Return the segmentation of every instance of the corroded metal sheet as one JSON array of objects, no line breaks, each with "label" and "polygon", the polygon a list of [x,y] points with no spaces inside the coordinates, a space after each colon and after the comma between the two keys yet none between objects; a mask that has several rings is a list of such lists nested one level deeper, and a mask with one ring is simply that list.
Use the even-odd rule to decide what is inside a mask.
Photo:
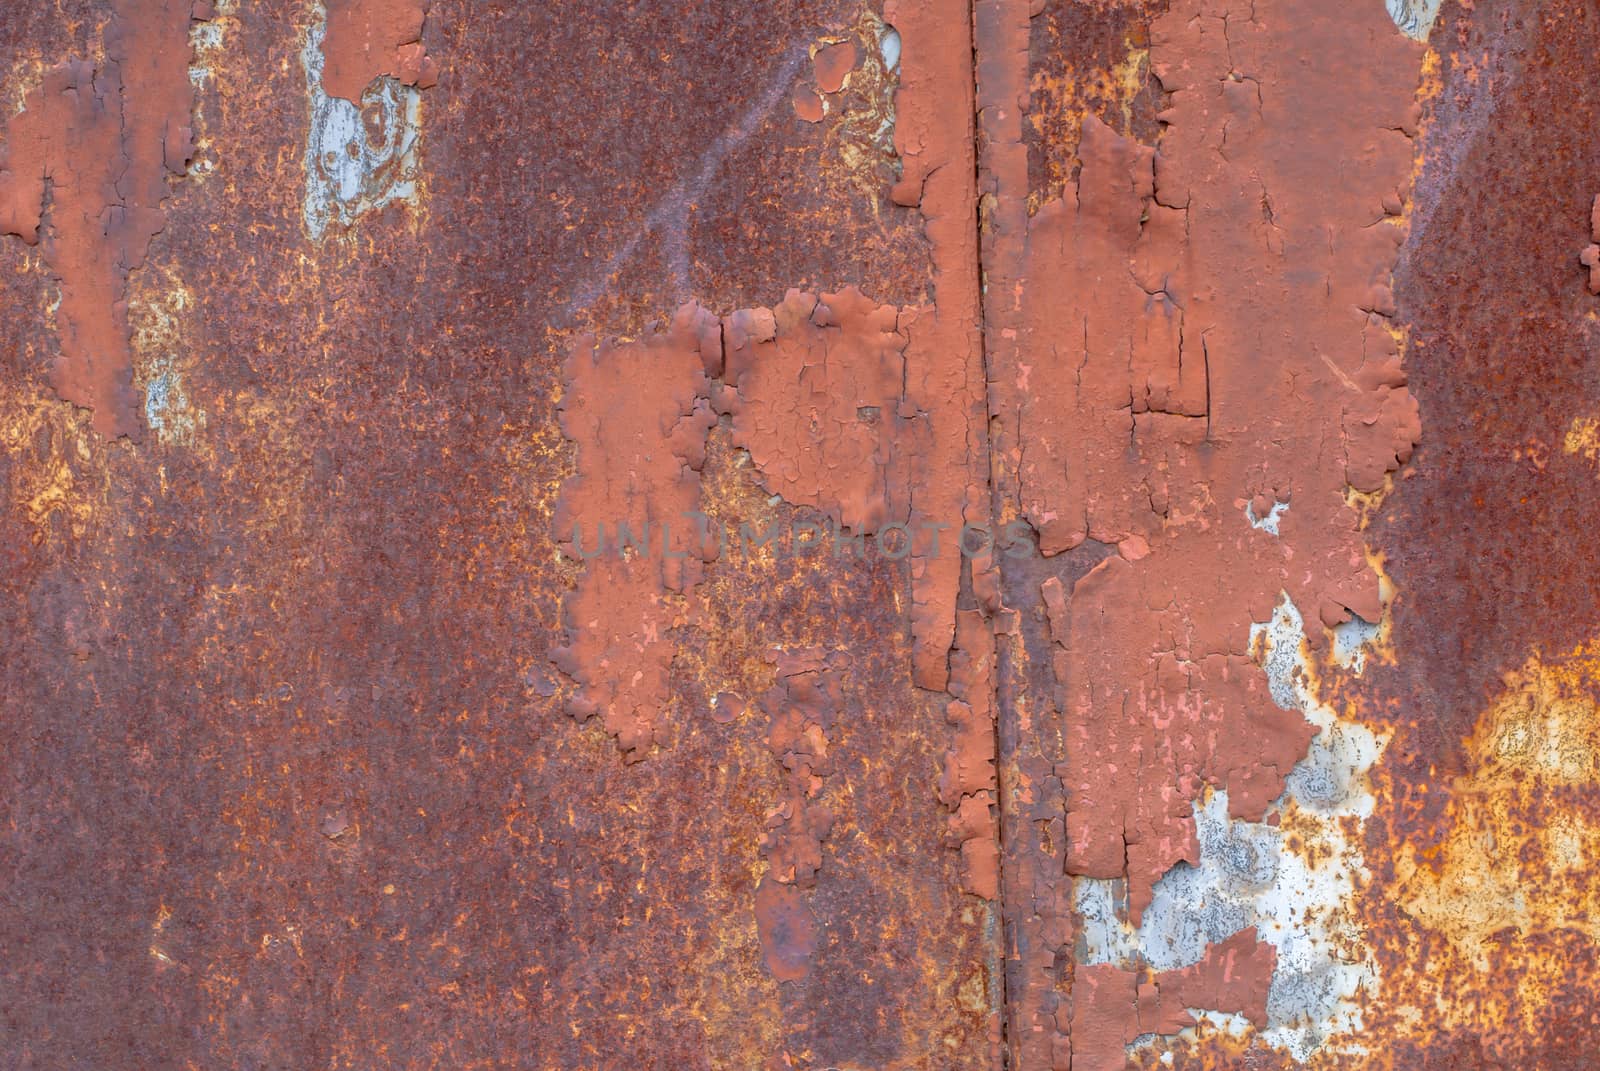
[{"label": "corroded metal sheet", "polygon": [[1595,306],[1600,257],[1592,5],[1384,0],[789,0],[759,5],[471,5],[448,0],[107,0],[12,6],[0,22],[0,754],[0,1067],[981,1068],[1587,1068],[1595,1047],[1600,659],[1587,546],[1600,505]]}]

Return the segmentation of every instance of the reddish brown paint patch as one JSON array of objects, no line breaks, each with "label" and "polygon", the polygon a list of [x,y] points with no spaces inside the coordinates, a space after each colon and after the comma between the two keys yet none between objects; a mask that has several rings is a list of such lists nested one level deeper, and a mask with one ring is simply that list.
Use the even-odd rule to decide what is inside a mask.
[{"label": "reddish brown paint patch", "polygon": [[[876,533],[886,524],[908,525],[918,533],[910,542],[915,677],[920,686],[942,690],[947,686],[961,563],[955,535],[963,523],[984,523],[982,417],[970,409],[983,406],[981,354],[942,346],[974,341],[956,328],[960,321],[930,308],[899,309],[877,305],[853,287],[819,297],[792,290],[776,308],[740,310],[725,320],[725,388],[717,392],[718,408],[732,415],[735,442],[748,449],[765,486],[789,502],[817,507],[851,533]],[[952,226],[946,241],[962,248]],[[939,526],[944,537],[935,539],[929,526]]]},{"label": "reddish brown paint patch", "polygon": [[857,56],[854,44],[850,40],[820,47],[812,56],[814,76],[817,86],[824,93],[832,94],[840,92],[843,88],[847,77],[856,64]]},{"label": "reddish brown paint patch", "polygon": [[997,820],[994,676],[994,642],[989,616],[980,609],[958,611],[955,649],[952,655],[950,689],[953,699],[946,705],[946,718],[956,731],[952,747],[946,755],[938,788],[940,801],[954,812],[949,821],[951,836],[962,852],[964,890],[991,901],[999,895],[999,848]]},{"label": "reddish brown paint patch", "polygon": [[92,410],[94,427],[105,436],[140,436],[139,397],[132,381],[132,356],[126,305],[127,274],[143,265],[152,238],[162,229],[170,177],[184,174],[193,151],[187,38],[194,7],[188,0],[119,0],[104,34],[105,62],[99,67],[75,59],[47,74],[39,89],[29,95],[24,110],[7,123],[0,164],[0,232],[18,235],[30,244],[43,241],[45,261],[62,286],[59,319],[61,351],[49,371],[50,386],[65,400]]},{"label": "reddish brown paint patch", "polygon": [[895,447],[906,438],[904,337],[897,332],[897,310],[874,304],[854,288],[818,297],[793,290],[773,309],[744,310],[727,319],[727,361],[724,377],[729,389],[719,393],[719,405],[732,414],[734,442],[748,450],[766,488],[792,504],[814,506],[854,533],[873,533],[891,520],[904,524],[909,510],[905,452]]},{"label": "reddish brown paint patch", "polygon": [[769,714],[767,743],[784,772],[784,794],[767,816],[761,847],[771,867],[769,877],[780,884],[811,888],[822,865],[821,847],[833,826],[834,814],[819,798],[832,765],[829,753],[829,734],[839,704],[837,678],[830,670],[828,660],[821,652],[807,651],[795,653],[783,652],[777,655],[779,681],[763,702]]},{"label": "reddish brown paint patch", "polygon": [[[885,21],[897,28],[903,41],[894,138],[904,169],[890,196],[897,205],[921,207],[933,255],[933,304],[902,316],[901,328],[907,337],[907,402],[927,417],[930,433],[912,445],[920,464],[911,491],[920,514],[942,524],[985,524],[989,522],[986,394],[981,337],[975,190],[970,179],[976,166],[971,21],[966,14],[936,0],[895,0],[885,5]],[[917,553],[912,554],[913,592],[914,681],[921,687],[944,691],[949,681],[948,653],[953,639],[961,566],[960,555]]]},{"label": "reddish brown paint patch", "polygon": [[1253,927],[1209,948],[1200,963],[1177,971],[1138,973],[1103,964],[1078,968],[1073,984],[1070,1032],[1073,1040],[1070,1065],[1073,1071],[1121,1071],[1129,1065],[1126,1046],[1144,1034],[1169,1035],[1196,1024],[1189,1007],[1240,1013],[1261,1029],[1267,1025],[1266,1005],[1270,978],[1277,962],[1275,948],[1257,939]]},{"label": "reddish brown paint patch", "polygon": [[[1228,790],[1233,816],[1259,818],[1313,732],[1298,714],[1275,707],[1247,647],[1250,622],[1266,620],[1281,590],[1329,626],[1355,613],[1371,621],[1380,615],[1376,577],[1367,566],[1344,486],[1372,487],[1409,455],[1418,425],[1383,315],[1392,309],[1386,282],[1401,231],[1383,222],[1409,172],[1415,49],[1396,35],[1380,9],[1333,13],[1314,4],[1280,3],[1271,14],[1191,1],[1154,23],[1151,61],[1174,100],[1159,154],[1085,119],[1079,180],[1028,224],[1019,351],[996,368],[1001,417],[1024,428],[1019,461],[1022,505],[1052,555],[1092,539],[1123,549],[1075,584],[1070,603],[1073,642],[1064,659],[1068,870],[1088,877],[1128,877],[1135,921],[1157,876],[1196,853],[1190,807],[1206,783]],[[1264,497],[1289,504],[1278,538],[1250,525],[1245,504]],[[1315,189],[1304,174],[1337,174],[1340,181]],[[1286,60],[1315,52],[1316,64]]]},{"label": "reddish brown paint patch", "polygon": [[428,4],[427,0],[328,0],[326,30],[322,46],[324,58],[322,82],[325,93],[359,104],[363,92],[375,78],[392,76],[405,85],[428,89],[437,83],[438,65],[426,52],[421,40]]},{"label": "reddish brown paint patch", "polygon": [[[683,515],[699,508],[699,478],[708,430],[715,423],[704,369],[721,363],[719,320],[695,304],[679,309],[666,332],[638,342],[598,344],[592,335],[580,338],[566,362],[567,393],[560,408],[563,433],[577,444],[576,474],[563,485],[555,521],[565,552],[586,561],[583,574],[565,604],[569,643],[552,655],[559,667],[580,685],[571,710],[580,718],[598,715],[632,762],[665,740],[662,716],[669,697],[668,677],[674,650],[672,631],[683,623],[683,596],[700,577],[700,556],[685,556],[693,523]],[[623,555],[619,524],[648,544],[645,550]]]},{"label": "reddish brown paint patch", "polygon": [[796,84],[791,95],[791,101],[796,117],[802,121],[809,123],[818,123],[824,118],[825,108],[823,99],[813,87],[803,84]]},{"label": "reddish brown paint patch", "polygon": [[[1040,631],[1034,615],[1022,615],[1024,635],[999,648],[997,682],[1004,884],[1003,901],[1009,938],[1005,947],[1008,1056],[1013,1067],[1066,1067],[1073,1057],[1065,1035],[1071,1011],[1062,1005],[1068,980],[1064,975],[1074,920],[1065,862],[1064,801],[1054,761],[1061,751],[1059,721],[1048,665],[1030,673],[1027,631]],[[979,0],[974,6],[982,154],[977,178],[986,286],[983,293],[984,344],[990,370],[1018,367],[1025,329],[1023,255],[1026,248],[1029,190],[1025,121],[1038,122],[1027,114],[1032,5],[1018,0]],[[990,420],[990,477],[996,522],[1021,517],[1016,474],[1028,430],[1003,417]],[[1045,591],[1061,596],[1048,604],[1053,643],[1048,635],[1035,640],[1059,666],[1065,655],[1065,595],[1060,576],[1043,580]],[[1003,586],[1023,606],[1032,601],[1038,574],[1002,560]],[[999,415],[996,390],[990,386],[991,415]],[[1051,563],[1034,563],[1033,569],[1058,567]]]},{"label": "reddish brown paint patch", "polygon": [[816,941],[815,919],[803,891],[813,888],[822,865],[822,844],[833,828],[834,812],[819,800],[827,776],[833,772],[829,734],[840,703],[839,682],[832,660],[824,651],[776,651],[777,682],[762,702],[769,715],[767,744],[783,771],[784,788],[780,802],[769,811],[760,848],[770,867],[757,889],[755,910],[759,937],[770,972],[780,981],[797,981],[807,976]]},{"label": "reddish brown paint patch", "polygon": [[[1075,181],[1027,218],[1028,164],[1021,113],[1027,97],[1027,4],[983,2],[977,10],[985,140],[986,331],[996,431],[997,484],[1037,529],[1046,554],[1115,547],[1117,551],[1074,582],[1044,578],[1045,648],[1057,685],[1058,728],[1020,727],[1054,766],[1017,755],[1007,804],[1038,820],[1058,779],[1066,818],[1058,833],[1042,820],[1010,826],[1008,909],[1017,914],[1020,983],[1013,1008],[1024,1066],[1099,1054],[1089,1066],[1122,1066],[1122,1044],[1142,1030],[1127,1003],[1089,1000],[1064,1017],[1050,982],[1053,960],[1070,950],[1071,922],[1051,864],[1083,877],[1127,879],[1135,924],[1156,880],[1177,862],[1197,858],[1191,809],[1207,785],[1228,790],[1231,815],[1259,819],[1314,732],[1298,713],[1278,709],[1249,650],[1249,632],[1286,592],[1314,625],[1381,616],[1379,594],[1345,490],[1374,490],[1409,456],[1419,428],[1387,319],[1394,309],[1387,281],[1403,231],[1391,222],[1408,190],[1418,54],[1376,5],[1334,8],[1299,0],[1264,3],[1188,0],[1152,23],[1149,62],[1170,100],[1158,149],[1133,141],[1090,114],[1081,121]],[[1272,961],[1247,957],[1243,967],[1264,990]],[[1278,536],[1252,524],[1282,506]],[[1046,1047],[1052,1026],[1071,1041]]]}]

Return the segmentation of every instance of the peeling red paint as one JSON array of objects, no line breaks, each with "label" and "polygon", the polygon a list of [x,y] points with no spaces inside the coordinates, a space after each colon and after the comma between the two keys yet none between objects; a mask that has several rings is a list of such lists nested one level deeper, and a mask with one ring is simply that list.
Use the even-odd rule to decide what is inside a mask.
[{"label": "peeling red paint", "polygon": [[956,731],[952,747],[946,756],[938,788],[939,801],[954,812],[950,819],[950,835],[962,852],[964,890],[990,901],[999,895],[999,849],[997,823],[997,789],[993,660],[994,642],[988,615],[978,609],[959,611],[950,685],[952,700],[946,705],[946,718]]},{"label": "peeling red paint", "polygon": [[142,267],[152,239],[164,226],[163,204],[170,195],[170,178],[184,174],[194,148],[190,117],[194,95],[188,76],[188,31],[197,7],[188,0],[120,0],[105,31],[103,64],[73,59],[52,71],[28,98],[24,111],[7,122],[0,161],[0,231],[43,244],[45,261],[62,286],[58,318],[62,351],[48,375],[52,387],[61,398],[93,411],[94,426],[102,435],[140,437],[139,395],[134,385],[126,299],[128,273]]},{"label": "peeling red paint", "polygon": [[904,399],[906,339],[897,332],[897,310],[875,304],[857,290],[817,296],[792,290],[775,308],[737,311],[726,323],[727,362],[718,405],[732,415],[733,441],[748,450],[765,487],[792,504],[814,506],[854,533],[874,533],[889,522],[906,523],[909,507],[904,471],[909,458],[895,444],[905,441],[908,412]]},{"label": "peeling red paint", "polygon": [[770,869],[756,890],[755,909],[758,933],[769,970],[780,981],[799,981],[806,976],[817,939],[815,920],[803,891],[813,888],[823,863],[822,845],[834,825],[834,813],[818,798],[832,769],[829,735],[839,702],[837,677],[825,652],[810,651],[776,652],[778,682],[762,702],[769,714],[767,743],[783,772],[783,796],[767,816],[761,847]]},{"label": "peeling red paint", "polygon": [[[981,339],[975,192],[970,179],[975,169],[971,23],[964,10],[936,0],[893,0],[885,6],[885,21],[899,30],[903,43],[894,138],[904,169],[890,196],[897,205],[921,207],[933,256],[933,304],[900,321],[907,339],[907,401],[927,417],[932,433],[913,447],[920,462],[912,490],[917,515],[941,524],[988,524],[987,404]],[[912,557],[913,587],[912,631],[916,646],[912,677],[919,686],[941,692],[949,683],[948,652],[953,640],[961,564],[959,556],[916,553]]]},{"label": "peeling red paint", "polygon": [[769,714],[767,743],[783,770],[785,784],[783,798],[767,817],[762,844],[774,882],[805,888],[813,887],[822,864],[821,848],[835,821],[828,806],[817,799],[832,768],[829,753],[829,734],[837,705],[837,683],[824,654],[808,652],[781,652],[777,657],[779,682],[763,702]]},{"label": "peeling red paint", "polygon": [[826,114],[823,100],[816,90],[807,85],[797,83],[791,95],[791,103],[797,118],[808,123],[819,123]]},{"label": "peeling red paint", "polygon": [[[637,343],[601,344],[588,335],[576,343],[566,365],[568,391],[561,406],[562,431],[578,445],[576,474],[563,486],[556,525],[567,552],[585,561],[583,574],[567,603],[568,643],[552,657],[581,686],[571,708],[580,719],[599,715],[630,761],[638,761],[664,740],[663,712],[667,705],[674,630],[684,622],[682,596],[698,581],[701,549],[687,556],[693,523],[686,515],[700,508],[698,471],[704,461],[706,436],[715,419],[708,400],[707,366],[721,363],[718,319],[696,305],[681,307],[665,333]],[[646,549],[627,556],[620,545],[622,524],[647,544]]]},{"label": "peeling red paint", "polygon": [[328,0],[326,29],[322,47],[324,56],[322,84],[328,95],[360,104],[363,92],[375,78],[392,76],[404,85],[426,89],[436,85],[439,70],[436,60],[428,55],[421,39],[429,4],[424,0]]},{"label": "peeling red paint", "polygon": [[[1190,804],[1204,782],[1229,790],[1233,815],[1259,817],[1311,736],[1298,714],[1277,710],[1248,651],[1248,624],[1267,620],[1281,590],[1332,626],[1354,613],[1374,622],[1380,615],[1377,580],[1365,563],[1355,515],[1343,500],[1346,483],[1368,488],[1408,456],[1418,423],[1382,313],[1390,306],[1386,281],[1402,232],[1383,223],[1387,208],[1409,180],[1416,52],[1375,7],[1337,11],[1313,4],[1279,3],[1267,19],[1251,8],[1181,2],[1153,25],[1152,65],[1173,99],[1159,155],[1086,120],[1079,183],[1030,222],[1026,275],[1041,281],[1028,292],[1027,357],[995,374],[1004,412],[1028,429],[1019,469],[1024,508],[1038,526],[1046,553],[1069,549],[1087,538],[1140,549],[1108,561],[1077,584],[1066,702],[1069,871],[1100,877],[1130,876],[1135,919],[1154,879],[1193,852]],[[1242,506],[1263,493],[1289,504],[1278,538],[1251,527]],[[1304,119],[1312,101],[1327,101],[1328,120],[1312,128]],[[1339,174],[1341,181],[1313,188],[1307,174]],[[1360,56],[1362,75],[1354,78],[1341,58]],[[1311,52],[1314,40],[1318,64],[1288,60]]]},{"label": "peeling red paint", "polygon": [[817,939],[815,917],[804,894],[797,888],[779,883],[769,877],[762,880],[755,894],[755,913],[767,968],[780,983],[802,981],[808,974]]},{"label": "peeling red paint", "polygon": [[1135,972],[1104,965],[1079,968],[1074,980],[1070,1032],[1073,1041],[1070,1066],[1073,1071],[1121,1071],[1129,1065],[1126,1047],[1142,1034],[1171,1035],[1196,1023],[1188,1008],[1216,1009],[1241,1014],[1261,1028],[1266,1027],[1268,986],[1277,958],[1273,946],[1257,940],[1254,929],[1246,929],[1226,941],[1211,946],[1202,962],[1181,970],[1156,974],[1147,980]]},{"label": "peeling red paint", "polygon": [[[1091,113],[1083,122],[1077,179],[1029,219],[1021,114],[1026,98],[1027,4],[979,5],[979,70],[986,116],[987,343],[1000,461],[1015,474],[1015,508],[1038,528],[1043,552],[1055,556],[1092,542],[1118,550],[1067,588],[1055,577],[1042,582],[1062,733],[1053,771],[1019,765],[1017,793],[1035,793],[1052,774],[1061,780],[1065,870],[1076,877],[1128,880],[1130,922],[1137,924],[1154,882],[1180,861],[1199,861],[1191,808],[1208,788],[1227,790],[1230,815],[1259,821],[1315,732],[1298,712],[1278,709],[1249,650],[1250,623],[1267,621],[1282,591],[1329,627],[1355,614],[1376,622],[1383,608],[1346,489],[1375,490],[1410,454],[1420,429],[1386,318],[1394,312],[1387,281],[1404,231],[1385,219],[1400,212],[1411,169],[1418,49],[1399,36],[1379,5],[1331,8],[1313,3],[1177,2],[1151,25],[1150,64],[1170,100],[1156,148],[1118,134]],[[1060,887],[1049,875],[1012,893],[1026,937],[1023,984],[1012,1014],[1046,1026],[1057,997],[1042,979],[1070,927]],[[1145,1030],[1111,1004],[1088,1003],[1056,1023],[1074,1056],[1092,1050],[1091,1066],[1121,1066],[1121,1044]],[[1023,1036],[1024,1064],[1064,1057]],[[1254,524],[1281,503],[1277,535]],[[1271,951],[1249,960],[1264,989]]]}]

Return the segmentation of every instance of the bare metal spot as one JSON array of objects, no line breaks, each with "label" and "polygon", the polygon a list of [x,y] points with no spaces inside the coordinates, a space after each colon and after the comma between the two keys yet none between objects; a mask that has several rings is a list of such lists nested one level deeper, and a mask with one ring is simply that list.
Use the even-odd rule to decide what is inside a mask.
[{"label": "bare metal spot", "polygon": [[348,228],[362,216],[397,201],[414,201],[418,190],[421,90],[387,75],[373,80],[363,93],[360,107],[343,98],[328,96],[322,85],[325,13],[318,4],[316,22],[309,28],[301,54],[310,106],[305,169],[307,182],[303,210],[304,225],[313,240],[321,240],[332,222]]},{"label": "bare metal spot", "polygon": [[1419,41],[1426,41],[1430,33],[1440,6],[1440,0],[1386,0],[1387,10],[1398,28],[1407,36]]}]

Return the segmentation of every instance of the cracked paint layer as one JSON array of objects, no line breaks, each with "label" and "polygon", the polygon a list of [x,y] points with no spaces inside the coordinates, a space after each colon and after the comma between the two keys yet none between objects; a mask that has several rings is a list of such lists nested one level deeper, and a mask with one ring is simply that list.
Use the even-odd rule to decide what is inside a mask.
[{"label": "cracked paint layer", "polygon": [[748,451],[766,489],[794,504],[813,506],[850,531],[871,534],[892,520],[904,524],[908,519],[907,456],[896,445],[907,440],[911,411],[904,399],[906,338],[898,332],[898,310],[876,304],[854,289],[819,297],[792,290],[776,307],[736,311],[726,324],[727,358],[718,405],[732,415],[733,441]]},{"label": "cracked paint layer", "polygon": [[[889,194],[894,204],[921,209],[932,253],[932,305],[901,319],[907,339],[907,401],[926,417],[934,433],[916,446],[920,467],[912,492],[918,512],[943,524],[985,524],[989,522],[987,412],[975,217],[977,198],[970,179],[976,166],[971,22],[935,0],[893,0],[885,5],[884,20],[901,34],[900,79],[896,95],[894,141],[903,172]],[[943,691],[949,684],[949,658],[962,565],[959,555],[931,555],[915,549],[911,557],[914,589],[911,627],[916,646],[912,677],[919,687]]]},{"label": "cracked paint layer", "polygon": [[[1050,762],[1014,757],[1013,807],[1063,823],[1020,825],[1015,901],[1023,917],[1014,1003],[1022,1061],[1121,1066],[1124,1045],[1140,1032],[1117,1001],[1100,1007],[1073,982],[1063,997],[1046,979],[1075,922],[1060,882],[1028,856],[1043,852],[1077,882],[1125,882],[1120,924],[1138,930],[1164,875],[1204,859],[1195,816],[1204,799],[1224,800],[1229,820],[1261,824],[1319,731],[1297,708],[1280,706],[1252,652],[1252,624],[1269,622],[1281,597],[1312,611],[1318,651],[1344,621],[1379,621],[1383,602],[1347,491],[1375,492],[1411,454],[1420,426],[1400,363],[1390,284],[1412,164],[1419,54],[1374,4],[1333,8],[1288,0],[1271,4],[1176,2],[1149,25],[1149,64],[1164,97],[1160,135],[1153,147],[1116,131],[1090,111],[1081,121],[1075,181],[1027,213],[1028,163],[1020,114],[1027,99],[1028,5],[979,5],[979,67],[989,144],[979,182],[989,182],[986,331],[1002,512],[1013,510],[1036,526],[1045,555],[1069,557],[1090,546],[1112,551],[1068,584],[1049,576],[1037,590],[1049,618],[1054,701],[1021,724]],[[1252,959],[1264,994],[1277,960]],[[1042,718],[1060,718],[1059,730],[1030,728]]]},{"label": "cracked paint layer", "polygon": [[958,610],[950,686],[951,699],[945,707],[946,719],[954,729],[952,746],[946,753],[938,786],[938,800],[952,813],[949,822],[950,838],[962,852],[962,878],[965,891],[990,901],[999,896],[1000,864],[997,822],[996,719],[994,692],[994,640],[989,615],[980,608]]},{"label": "cracked paint layer", "polygon": [[1172,1035],[1197,1023],[1189,1008],[1220,1008],[1235,1012],[1258,1026],[1266,1026],[1267,985],[1276,961],[1273,946],[1257,940],[1254,929],[1246,929],[1209,947],[1199,963],[1155,974],[1104,965],[1080,965],[1074,981],[1073,1011],[1070,1029],[1074,1042],[1070,1067],[1079,1071],[1121,1071],[1129,1065],[1125,1049],[1144,1035]]},{"label": "cracked paint layer", "polygon": [[[1200,858],[1177,865],[1160,878],[1137,928],[1127,923],[1126,881],[1079,879],[1075,889],[1076,909],[1083,922],[1081,962],[1172,971],[1199,961],[1211,944],[1224,941],[1250,926],[1276,952],[1264,1019],[1252,1023],[1264,1044],[1304,1061],[1320,1050],[1358,1046],[1362,1004],[1378,994],[1378,965],[1362,939],[1357,883],[1369,876],[1364,865],[1362,827],[1375,805],[1368,774],[1387,742],[1387,736],[1341,714],[1318,697],[1318,665],[1298,610],[1285,598],[1268,623],[1252,630],[1274,701],[1285,710],[1298,710],[1319,730],[1306,755],[1289,773],[1285,790],[1259,822],[1231,819],[1225,790],[1210,791],[1193,805]],[[1231,1017],[1206,1014],[1226,1030]]]},{"label": "cracked paint layer", "polygon": [[[777,306],[738,310],[720,319],[695,304],[681,308],[667,331],[617,350],[693,344],[695,356],[656,364],[657,386],[669,376],[683,377],[666,396],[694,407],[694,449],[703,450],[705,434],[719,413],[728,417],[733,444],[746,450],[763,487],[789,504],[815,508],[829,520],[831,553],[864,553],[864,537],[897,528],[906,537],[898,556],[909,560],[914,678],[957,694],[950,672],[960,570],[970,556],[969,581],[981,587],[993,555],[964,555],[957,536],[968,519],[981,525],[976,486],[947,483],[951,465],[971,476],[973,419],[932,386],[951,387],[954,367],[969,378],[976,370],[952,366],[947,354],[932,351],[921,326],[938,317],[927,307],[900,308],[878,305],[854,288],[818,296],[792,289]],[[677,476],[676,512],[651,500],[646,486],[599,501],[578,487],[563,493],[559,526],[574,557],[606,557],[602,543],[586,552],[577,533],[586,525],[595,540],[622,522],[631,525],[628,536],[659,539],[672,526],[698,532],[697,461]],[[574,404],[612,417],[563,418],[566,435],[593,456],[611,456],[603,437],[620,433],[619,424],[649,428],[627,420],[647,398],[645,384],[623,385],[616,374],[599,374],[583,363],[569,364]],[[599,682],[629,666],[624,662],[589,665],[573,644],[562,667],[580,681]],[[582,618],[621,632],[629,627],[626,615]],[[696,554],[714,561],[724,540],[700,539]],[[629,445],[636,466],[652,450],[644,440]],[[662,577],[664,588],[682,592],[682,581]],[[645,693],[660,694],[660,680]],[[596,345],[587,335],[579,348]],[[659,546],[640,557],[656,558]]]},{"label": "cracked paint layer", "polygon": [[191,114],[195,98],[188,71],[190,23],[210,10],[189,0],[120,0],[105,28],[103,61],[71,60],[52,70],[5,127],[0,159],[0,231],[43,246],[45,262],[62,286],[58,317],[61,351],[49,369],[48,380],[60,398],[93,411],[94,428],[106,437],[141,436],[139,395],[134,385],[126,301],[128,274],[143,266],[152,238],[163,229],[172,178],[183,175],[194,150]]}]

